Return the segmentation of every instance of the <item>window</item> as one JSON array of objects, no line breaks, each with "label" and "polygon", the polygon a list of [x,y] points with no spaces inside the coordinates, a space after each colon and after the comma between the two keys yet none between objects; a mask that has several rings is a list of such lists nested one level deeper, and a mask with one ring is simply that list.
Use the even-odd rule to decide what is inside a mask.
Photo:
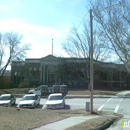
[{"label": "window", "polygon": [[34,68],[30,67],[29,70],[29,76],[39,76],[40,74],[40,72],[38,68]]}]

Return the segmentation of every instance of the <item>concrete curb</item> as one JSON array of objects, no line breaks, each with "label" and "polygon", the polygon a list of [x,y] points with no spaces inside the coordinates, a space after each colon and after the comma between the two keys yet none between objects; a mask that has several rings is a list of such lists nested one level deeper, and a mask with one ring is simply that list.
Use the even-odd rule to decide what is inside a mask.
[{"label": "concrete curb", "polygon": [[[118,124],[116,122],[120,120],[120,119],[124,116],[120,114],[114,115],[110,115],[112,114],[108,115],[111,116],[116,117],[114,119],[110,120],[103,124],[98,127],[96,127],[98,128],[94,130],[106,130],[111,129],[111,127],[114,123]],[[115,128],[111,130],[113,130],[117,129],[114,127]],[[107,115],[106,114],[106,116],[107,116]]]},{"label": "concrete curb", "polygon": [[[66,98],[90,98],[90,95],[66,95]],[[93,95],[94,98],[107,98],[116,97],[118,96],[110,95]]]},{"label": "concrete curb", "polygon": [[95,130],[104,130],[110,127],[114,122],[117,118],[114,119],[103,124],[97,127]]},{"label": "concrete curb", "polygon": [[115,119],[110,120],[97,127],[95,130],[105,130],[109,128],[114,122],[120,118],[122,118],[117,116],[111,115],[108,116],[112,116],[116,118]]}]

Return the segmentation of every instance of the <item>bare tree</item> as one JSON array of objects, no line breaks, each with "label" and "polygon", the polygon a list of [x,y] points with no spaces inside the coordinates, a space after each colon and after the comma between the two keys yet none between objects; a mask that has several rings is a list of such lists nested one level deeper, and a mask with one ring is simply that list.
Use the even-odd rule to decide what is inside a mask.
[{"label": "bare tree", "polygon": [[3,58],[5,52],[4,52],[6,45],[3,40],[2,35],[0,32],[0,68],[2,66],[2,62]]},{"label": "bare tree", "polygon": [[[73,71],[75,69],[78,73],[79,77],[81,77],[80,75],[84,75],[85,80],[88,79],[89,79],[89,68],[90,50],[90,29],[89,25],[85,24],[84,24],[83,28],[84,28],[82,32],[80,34],[78,31],[75,27],[73,28],[72,29],[70,35],[67,40],[67,42],[63,44],[63,48],[68,54],[71,58],[72,60],[70,61],[74,63],[69,65],[73,65]],[[110,50],[106,48],[107,43],[108,44],[106,40],[100,36],[100,32],[95,29],[93,33],[94,33],[93,42],[94,40],[93,52],[94,56],[94,60],[97,61],[103,61],[110,57]],[[95,69],[98,69],[99,65],[99,62],[95,62]],[[75,64],[75,67],[74,66]],[[81,73],[82,71],[82,74]]]},{"label": "bare tree", "polygon": [[10,64],[11,64],[12,60],[21,60],[25,58],[26,54],[26,52],[30,49],[30,45],[28,44],[24,44],[23,46],[21,41],[22,39],[22,35],[17,34],[19,33],[8,32],[4,34],[0,34],[0,68],[1,76],[3,76],[5,72],[5,71]]},{"label": "bare tree", "polygon": [[111,49],[116,55],[119,61],[125,64],[127,70],[130,74],[130,28],[130,16],[129,18],[130,10],[130,1],[128,0],[123,0],[119,2],[118,2],[115,0],[95,0],[93,3],[91,0],[91,7],[93,11],[93,16],[95,21],[98,25],[100,32],[102,32],[102,37],[108,41],[109,45],[108,43],[107,48]]}]

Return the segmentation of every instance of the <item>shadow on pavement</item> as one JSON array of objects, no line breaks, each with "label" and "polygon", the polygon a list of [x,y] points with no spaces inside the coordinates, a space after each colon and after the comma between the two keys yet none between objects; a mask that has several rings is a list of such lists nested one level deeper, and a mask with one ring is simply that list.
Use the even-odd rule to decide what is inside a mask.
[{"label": "shadow on pavement", "polygon": [[[34,109],[42,109],[43,107],[43,105],[41,104],[39,105],[37,105]],[[16,104],[11,107],[13,107],[17,108],[17,105],[19,104]],[[34,108],[21,108],[24,109],[32,109]]]},{"label": "shadow on pavement", "polygon": [[68,105],[66,104],[64,109],[69,110],[70,110],[70,105]]},{"label": "shadow on pavement", "polygon": [[36,109],[42,109],[43,107],[43,105],[41,104],[37,106],[36,105]]}]

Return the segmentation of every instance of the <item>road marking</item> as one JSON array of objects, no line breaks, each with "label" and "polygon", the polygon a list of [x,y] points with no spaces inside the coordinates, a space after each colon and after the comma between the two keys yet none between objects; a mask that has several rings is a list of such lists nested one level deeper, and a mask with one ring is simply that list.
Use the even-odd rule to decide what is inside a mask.
[{"label": "road marking", "polygon": [[[109,98],[103,105],[98,108],[98,111],[102,111],[101,110],[105,105],[105,104],[109,102],[112,98]],[[120,105],[118,104],[117,105],[114,111],[116,113],[117,113]],[[119,101],[119,103],[124,99],[122,97]]]},{"label": "road marking", "polygon": [[[114,112],[117,113],[118,110],[120,105],[118,104],[116,107]],[[122,98],[118,101],[120,102],[124,99]]]},{"label": "road marking", "polygon": [[101,110],[107,102],[108,102],[113,98],[109,98],[103,105],[98,108],[98,111],[102,111]]},{"label": "road marking", "polygon": [[116,107],[114,112],[117,113],[118,110],[120,105],[118,104]]},{"label": "road marking", "polygon": [[112,98],[110,98],[105,102],[109,102]]},{"label": "road marking", "polygon": [[102,105],[102,106],[98,108],[98,111],[102,111],[101,110],[104,106],[105,104]]}]

